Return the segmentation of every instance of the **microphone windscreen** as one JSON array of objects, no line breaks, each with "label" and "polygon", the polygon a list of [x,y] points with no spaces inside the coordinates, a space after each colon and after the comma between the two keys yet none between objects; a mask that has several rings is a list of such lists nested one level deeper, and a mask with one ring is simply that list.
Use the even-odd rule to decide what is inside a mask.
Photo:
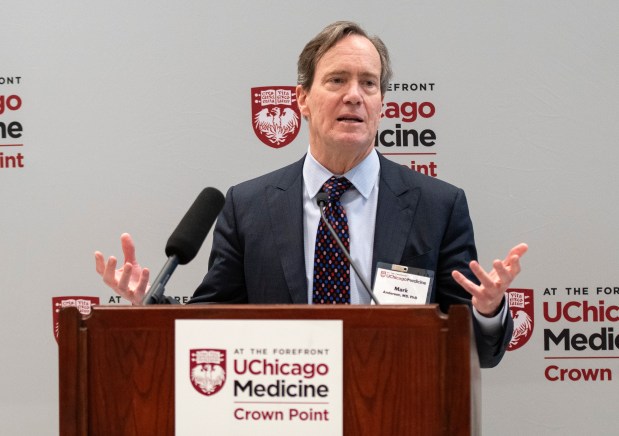
[{"label": "microphone windscreen", "polygon": [[316,202],[319,207],[323,207],[328,203],[329,199],[329,197],[327,193],[320,191],[316,196]]},{"label": "microphone windscreen", "polygon": [[223,206],[225,201],[223,194],[215,188],[206,187],[198,196],[167,241],[165,252],[168,257],[176,255],[180,264],[183,265],[191,261],[197,254],[206,237]]}]

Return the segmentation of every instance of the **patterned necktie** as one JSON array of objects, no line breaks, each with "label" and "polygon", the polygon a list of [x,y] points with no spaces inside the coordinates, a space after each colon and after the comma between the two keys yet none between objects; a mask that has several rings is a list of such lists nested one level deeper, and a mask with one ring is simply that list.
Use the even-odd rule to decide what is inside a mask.
[{"label": "patterned necktie", "polygon": [[[331,235],[321,218],[317,232],[314,259],[313,291],[312,304],[350,304],[350,264]],[[345,178],[332,177],[322,186],[322,191],[328,194],[329,200],[325,208],[325,215],[348,251],[350,251],[348,224],[345,211],[340,202],[341,195],[352,186],[351,182]]]}]

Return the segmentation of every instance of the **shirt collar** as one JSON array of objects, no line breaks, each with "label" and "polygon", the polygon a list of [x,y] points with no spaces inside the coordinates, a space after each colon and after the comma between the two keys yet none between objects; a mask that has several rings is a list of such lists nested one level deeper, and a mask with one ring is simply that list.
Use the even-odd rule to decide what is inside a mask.
[{"label": "shirt collar", "polygon": [[[372,190],[378,179],[380,171],[380,162],[376,151],[372,150],[362,161],[349,171],[342,175],[336,175],[336,177],[344,176],[351,182],[356,190],[366,199],[370,196]],[[309,198],[314,198],[328,179],[334,175],[334,174],[321,165],[312,155],[309,149],[304,162],[303,175],[305,185]]]}]

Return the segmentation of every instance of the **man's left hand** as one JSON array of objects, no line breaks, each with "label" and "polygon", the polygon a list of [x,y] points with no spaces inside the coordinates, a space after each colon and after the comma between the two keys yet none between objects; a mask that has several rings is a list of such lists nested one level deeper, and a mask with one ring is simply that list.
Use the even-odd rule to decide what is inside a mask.
[{"label": "man's left hand", "polygon": [[526,252],[528,248],[527,244],[522,243],[512,248],[504,260],[495,260],[493,263],[493,269],[488,273],[481,267],[477,261],[471,261],[469,265],[471,270],[481,283],[479,285],[475,284],[458,271],[453,271],[452,276],[456,282],[472,295],[472,303],[479,313],[484,316],[491,317],[496,315],[501,305],[506,291],[521,270],[520,259]]}]

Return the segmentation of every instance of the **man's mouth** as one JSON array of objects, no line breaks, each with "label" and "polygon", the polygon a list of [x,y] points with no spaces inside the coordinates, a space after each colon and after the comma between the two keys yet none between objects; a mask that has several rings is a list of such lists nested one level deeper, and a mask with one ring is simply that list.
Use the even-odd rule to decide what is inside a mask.
[{"label": "man's mouth", "polygon": [[344,116],[336,118],[338,119],[336,120],[340,122],[357,123],[362,123],[363,121],[361,118],[353,116]]}]

